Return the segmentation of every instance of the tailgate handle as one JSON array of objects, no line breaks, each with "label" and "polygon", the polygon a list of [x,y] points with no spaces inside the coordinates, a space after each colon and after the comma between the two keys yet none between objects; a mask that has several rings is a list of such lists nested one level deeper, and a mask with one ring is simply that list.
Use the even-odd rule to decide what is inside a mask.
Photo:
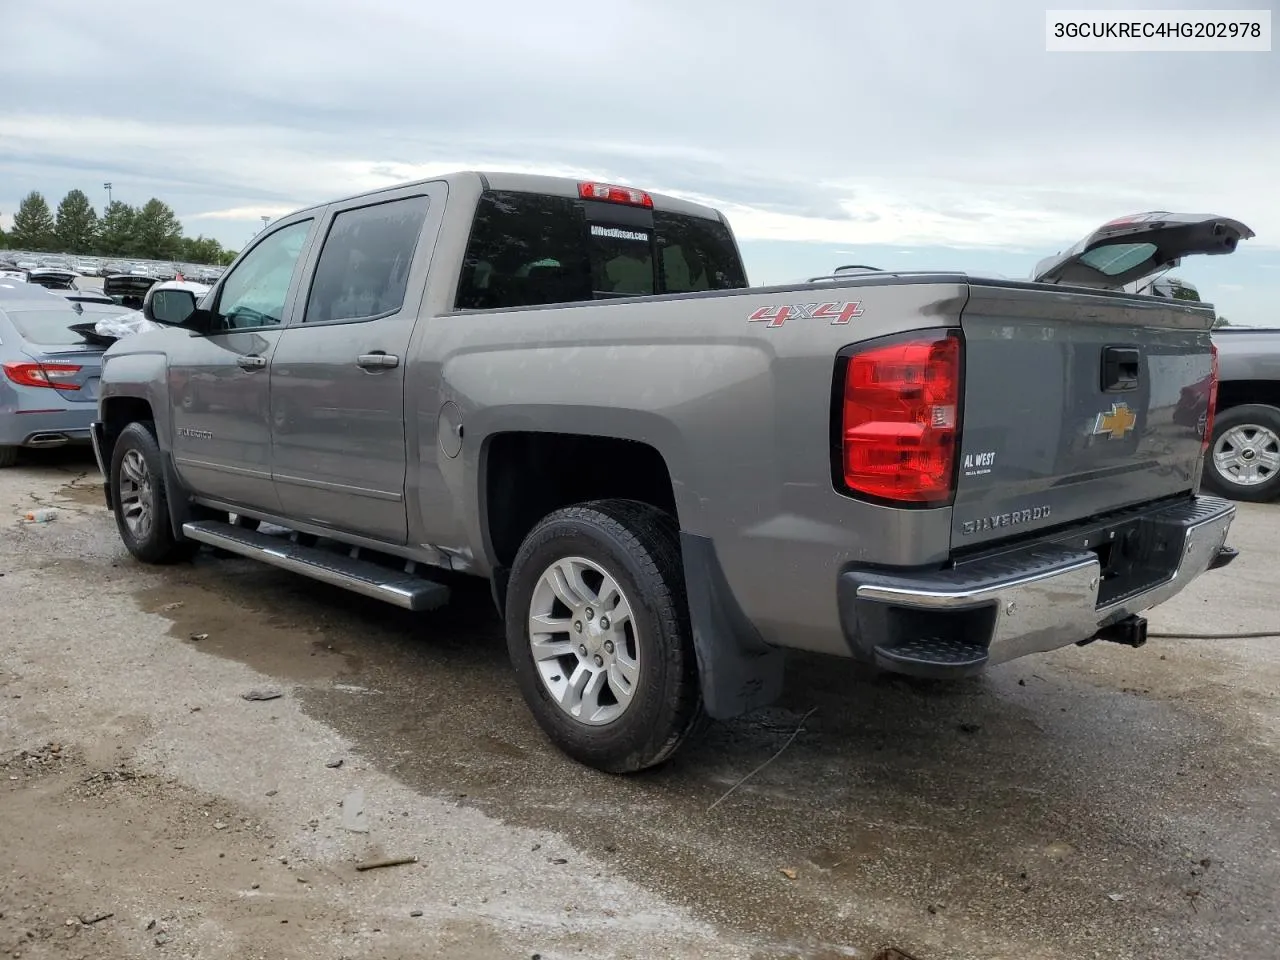
[{"label": "tailgate handle", "polygon": [[1135,390],[1139,384],[1141,361],[1140,353],[1137,347],[1125,346],[1108,346],[1103,348],[1101,388],[1104,392],[1118,392]]}]

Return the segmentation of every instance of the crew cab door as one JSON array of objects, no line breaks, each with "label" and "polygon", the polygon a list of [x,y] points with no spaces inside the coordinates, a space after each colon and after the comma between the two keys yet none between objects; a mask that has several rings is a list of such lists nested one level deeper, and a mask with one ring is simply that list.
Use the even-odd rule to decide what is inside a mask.
[{"label": "crew cab door", "polygon": [[169,350],[168,386],[173,426],[172,448],[178,472],[189,489],[202,496],[269,511],[278,509],[270,471],[269,360],[297,293],[300,268],[313,233],[314,218],[292,220],[261,234],[220,283],[209,309],[214,316],[207,332],[174,339]]},{"label": "crew cab door", "polygon": [[407,542],[406,475],[407,456],[404,411],[405,379],[412,369],[408,348],[420,307],[432,245],[444,202],[443,184],[429,184],[332,205],[323,228],[324,238],[304,284],[305,307],[281,336],[271,363],[271,459],[276,492],[284,515],[395,544]]},{"label": "crew cab door", "polygon": [[1065,252],[1044,259],[1037,264],[1032,278],[1037,282],[1069,284],[1114,290],[1121,290],[1159,271],[1176,267],[1183,257],[1191,255],[1219,255],[1233,253],[1240,240],[1255,237],[1254,232],[1240,221],[1214,215],[1182,214],[1157,211],[1127,216],[1108,222]]}]

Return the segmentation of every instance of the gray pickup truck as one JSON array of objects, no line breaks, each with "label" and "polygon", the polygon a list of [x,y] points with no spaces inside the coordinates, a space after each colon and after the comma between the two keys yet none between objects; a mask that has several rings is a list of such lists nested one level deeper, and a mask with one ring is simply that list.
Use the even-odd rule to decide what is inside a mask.
[{"label": "gray pickup truck", "polygon": [[634,772],[670,757],[701,717],[730,718],[772,702],[781,689],[785,648],[856,658],[882,669],[931,678],[963,677],[1015,657],[1100,639],[1140,646],[1146,611],[1236,555],[1225,543],[1234,506],[1198,493],[1212,391],[1185,391],[1214,381],[1209,308],[1119,292],[1118,287],[1184,253],[1229,253],[1248,229],[1221,217],[1171,225],[1142,219],[1111,225],[1039,283],[990,280],[949,272],[862,275],[818,283],[750,288],[728,223],[713,209],[620,186],[527,176],[462,173],[314,207],[281,219],[257,236],[198,305],[188,290],[159,291],[146,310],[163,328],[126,337],[106,351],[93,441],[122,540],[139,561],[171,563],[208,544],[418,611],[447,602],[449,571],[489,578],[521,693],[548,736],[571,757],[609,772]]},{"label": "gray pickup truck", "polygon": [[1213,330],[1221,366],[1215,411],[1214,427],[1205,473],[1205,484],[1215,492],[1235,500],[1261,502],[1280,500],[1280,329],[1226,327]]}]

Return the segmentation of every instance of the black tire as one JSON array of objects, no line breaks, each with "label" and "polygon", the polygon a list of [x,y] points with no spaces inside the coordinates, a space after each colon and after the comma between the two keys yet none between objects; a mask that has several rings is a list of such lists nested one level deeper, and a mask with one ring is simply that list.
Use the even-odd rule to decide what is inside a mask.
[{"label": "black tire", "polygon": [[[1274,470],[1260,482],[1252,484],[1241,483],[1230,470],[1219,466],[1217,454],[1225,434],[1243,427],[1246,433],[1251,433],[1263,440],[1265,436],[1255,431],[1269,431],[1272,437],[1280,438],[1280,408],[1262,404],[1246,404],[1221,410],[1215,415],[1213,433],[1203,475],[1204,485],[1213,492],[1233,500],[1249,502],[1267,502],[1280,497],[1280,469]],[[1267,452],[1279,452],[1274,444],[1266,444]]]},{"label": "black tire", "polygon": [[18,456],[18,446],[0,445],[0,468],[12,467],[17,464]]},{"label": "black tire", "polygon": [[[133,422],[123,429],[116,441],[112,453],[110,473],[113,509],[119,534],[129,552],[140,561],[151,564],[168,564],[191,558],[200,545],[192,541],[179,540],[174,536],[169,516],[163,469],[163,456],[156,441],[151,423]],[[126,520],[121,495],[122,464],[131,451],[139,454],[147,469],[149,490],[138,494],[149,506],[151,522],[145,531],[136,534]]]},{"label": "black tire", "polygon": [[[578,761],[608,773],[632,773],[662,763],[674,753],[702,718],[702,702],[687,605],[677,526],[670,516],[642,502],[604,499],[573,506],[550,513],[526,537],[511,568],[506,601],[506,629],[509,652],[520,691],[542,729],[559,748]],[[614,579],[632,606],[632,641],[638,650],[638,674],[629,706],[613,722],[592,726],[569,715],[554,701],[535,664],[528,631],[530,608],[538,582],[551,565],[567,557],[580,557],[597,564]]]}]

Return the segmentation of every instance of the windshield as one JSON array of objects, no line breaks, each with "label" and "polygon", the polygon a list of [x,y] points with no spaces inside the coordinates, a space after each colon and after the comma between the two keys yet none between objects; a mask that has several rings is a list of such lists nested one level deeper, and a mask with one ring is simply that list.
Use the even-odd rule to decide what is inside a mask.
[{"label": "windshield", "polygon": [[743,288],[748,283],[730,230],[720,221],[698,216],[538,194],[490,191],[480,199],[460,279],[457,307],[461,309],[492,309],[645,295]]}]

